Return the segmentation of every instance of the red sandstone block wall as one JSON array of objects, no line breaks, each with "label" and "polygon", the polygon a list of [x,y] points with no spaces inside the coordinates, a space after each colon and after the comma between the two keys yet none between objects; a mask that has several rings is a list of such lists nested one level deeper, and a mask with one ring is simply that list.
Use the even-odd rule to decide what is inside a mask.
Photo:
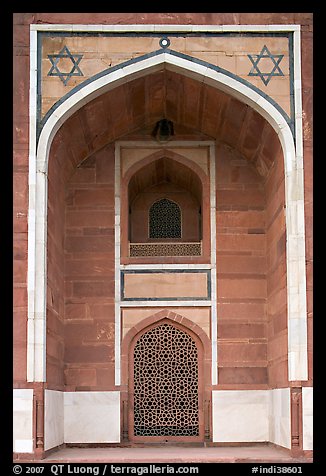
[{"label": "red sandstone block wall", "polygon": [[27,320],[27,252],[28,228],[28,182],[29,134],[28,84],[29,72],[29,24],[15,28],[14,35],[13,62],[14,91],[13,100],[13,113],[14,117],[13,130],[13,175],[12,179],[13,191],[13,351],[13,377],[16,385],[18,386],[26,381],[26,360]]},{"label": "red sandstone block wall", "polygon": [[70,163],[65,144],[59,133],[52,145],[48,171],[48,205],[47,209],[48,217],[47,242],[47,316],[46,351],[47,361],[46,366],[47,380],[49,387],[53,389],[62,390],[64,385],[63,375],[64,361],[64,249],[65,199],[65,177],[62,171],[62,166],[65,162]]},{"label": "red sandstone block wall", "polygon": [[286,242],[285,209],[284,166],[284,160],[280,144],[279,151],[275,158],[273,166],[266,181],[266,236],[267,252],[266,256],[267,260],[267,311],[268,333],[268,375],[270,385],[274,387],[281,387],[287,385],[288,377],[288,368],[287,357],[288,347],[287,342],[288,338],[287,329],[287,293],[286,270]]},{"label": "red sandstone block wall", "polygon": [[287,300],[286,277],[286,245],[284,203],[284,168],[281,147],[278,142],[273,149],[275,163],[265,181],[245,160],[240,159],[229,149],[221,147],[217,151],[216,175],[217,179],[217,280],[219,384],[268,384],[274,387],[287,385]]},{"label": "red sandstone block wall", "polygon": [[65,258],[65,359],[64,378],[67,390],[112,389],[114,385],[114,219],[114,145],[110,145],[89,158],[74,172],[66,186]]},{"label": "red sandstone block wall", "polygon": [[265,197],[263,180],[251,165],[228,147],[218,145],[216,155],[216,169],[217,249],[217,296],[219,384],[250,385],[267,384],[267,333],[265,312],[267,294],[266,275]]},{"label": "red sandstone block wall", "polygon": [[313,374],[313,66],[312,41],[313,37],[312,26],[312,19],[311,17],[310,28],[303,26],[301,35],[302,47],[302,83],[303,93],[302,97],[303,115],[304,156],[304,181],[305,225],[306,251],[306,265],[307,287],[308,347],[308,374],[310,382],[312,382]]}]

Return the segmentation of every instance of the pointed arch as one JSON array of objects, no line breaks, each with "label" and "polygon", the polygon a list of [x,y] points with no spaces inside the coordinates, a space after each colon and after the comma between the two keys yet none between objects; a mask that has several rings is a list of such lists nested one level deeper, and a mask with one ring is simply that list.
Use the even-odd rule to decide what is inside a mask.
[{"label": "pointed arch", "polygon": [[[175,176],[177,182],[186,174],[190,173],[192,184],[192,192],[202,210],[200,236],[203,228],[209,231],[202,241],[202,255],[208,259],[210,252],[209,236],[210,228],[209,214],[210,186],[209,176],[198,164],[181,154],[181,152],[177,153],[175,150],[171,150],[166,147],[162,148],[149,154],[129,167],[125,172],[121,181],[121,226],[127,228],[128,226],[128,205],[132,201],[130,191],[132,182],[137,175],[143,172],[143,176],[151,177],[151,173],[145,173],[146,167],[149,167],[159,160],[166,160],[168,164],[174,163],[179,171]],[[127,257],[128,246],[127,233],[121,239],[122,256]]]},{"label": "pointed arch", "polygon": [[161,50],[160,54],[154,53],[108,70],[88,81],[60,102],[48,117],[41,131],[36,151],[36,131],[34,127],[34,115],[31,119],[31,130],[29,176],[29,198],[28,273],[28,312],[27,381],[46,381],[46,275],[47,197],[47,176],[49,152],[53,138],[60,127],[71,115],[94,98],[121,84],[157,71],[168,70],[177,72],[220,89],[250,106],[265,118],[277,133],[282,146],[284,161],[286,202],[287,264],[288,298],[288,358],[289,380],[307,380],[307,334],[305,244],[302,139],[295,145],[290,126],[281,111],[258,91],[239,79],[207,63],[167,50]]},{"label": "pointed arch", "polygon": [[[134,379],[133,375],[134,367],[134,349],[139,339],[148,332],[159,327],[164,324],[167,324],[189,336],[196,346],[198,355],[198,387],[200,431],[197,437],[190,437],[184,436],[181,438],[190,441],[195,440],[202,441],[206,438],[210,438],[209,431],[211,425],[207,423],[210,419],[209,410],[211,406],[211,394],[210,390],[211,386],[211,342],[204,330],[194,322],[183,316],[167,309],[164,309],[142,320],[129,330],[122,341],[122,352],[121,366],[122,376],[121,385],[123,406],[128,407],[128,424],[125,417],[123,432],[131,440],[135,439],[134,430],[134,416],[133,414],[134,404],[133,400],[134,396]],[[160,441],[162,437],[153,437]]]},{"label": "pointed arch", "polygon": [[148,328],[140,335],[138,334],[130,349],[129,393],[130,397],[129,439],[144,441],[203,441],[204,437],[202,381],[202,350],[195,338],[180,325],[167,319],[163,319]]},{"label": "pointed arch", "polygon": [[126,386],[128,382],[128,366],[129,350],[133,341],[137,339],[140,335],[153,326],[164,320],[182,326],[186,332],[190,333],[201,345],[203,349],[204,355],[203,359],[205,368],[204,372],[206,381],[211,383],[211,343],[209,338],[202,328],[189,319],[168,309],[164,309],[142,320],[130,329],[122,340],[121,349],[121,369],[122,373],[121,378],[121,382],[122,386]]}]

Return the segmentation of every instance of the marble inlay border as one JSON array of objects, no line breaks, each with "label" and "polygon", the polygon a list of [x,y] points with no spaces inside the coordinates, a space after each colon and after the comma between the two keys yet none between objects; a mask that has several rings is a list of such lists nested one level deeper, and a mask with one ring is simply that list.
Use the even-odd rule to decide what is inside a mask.
[{"label": "marble inlay border", "polygon": [[[211,300],[211,270],[200,269],[192,270],[187,269],[155,270],[151,270],[147,269],[145,270],[128,270],[130,271],[123,270],[120,272],[121,290],[121,301],[151,301],[149,302],[158,301],[205,301],[206,303]],[[194,293],[193,297],[171,297],[163,299],[162,297],[149,297],[129,298],[125,296],[125,276],[129,274],[162,274],[181,273],[185,274],[191,273],[191,274],[195,273],[206,274],[207,278],[207,297],[195,297],[196,289],[194,289]]]}]

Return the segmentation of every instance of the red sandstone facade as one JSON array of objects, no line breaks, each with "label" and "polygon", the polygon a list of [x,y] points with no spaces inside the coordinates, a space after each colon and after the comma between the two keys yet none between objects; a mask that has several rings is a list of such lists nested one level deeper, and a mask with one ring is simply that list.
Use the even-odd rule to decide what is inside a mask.
[{"label": "red sandstone facade", "polygon": [[[13,450],[17,457],[41,458],[49,450],[62,444],[147,442],[133,435],[133,349],[141,335],[166,321],[191,336],[198,349],[199,437],[180,439],[217,444],[267,441],[286,448],[294,454],[312,453],[310,399],[312,376],[312,15],[307,13],[199,13],[193,14],[119,13],[16,13],[14,17],[14,395],[27,406],[16,412],[16,439]],[[180,25],[232,25],[244,28],[249,25],[288,25],[300,27],[300,44],[295,46],[301,54],[302,136],[302,158],[304,213],[305,306],[292,321],[293,299],[289,275],[303,255],[299,252],[290,260],[293,220],[299,220],[298,215],[286,215],[300,193],[287,182],[286,149],[277,128],[268,117],[226,90],[173,67],[138,75],[87,100],[63,120],[49,143],[47,178],[46,240],[46,317],[43,338],[34,330],[34,341],[29,340],[29,278],[28,272],[31,194],[30,163],[31,132],[30,77],[30,25],[127,25]],[[200,255],[130,256],[130,241],[148,245],[148,212],[150,205],[162,197],[179,203],[182,211],[182,237],[171,242],[201,242]],[[92,407],[96,406],[95,396],[116,426],[114,436],[91,433],[87,441],[78,441],[73,429],[76,419],[83,419],[88,406],[74,399],[85,398]],[[260,415],[262,424],[253,435],[226,429],[225,418],[237,421],[237,410],[226,403],[227,395],[242,400],[241,412]],[[152,129],[163,116],[173,121],[175,134],[167,144],[153,144]],[[43,378],[31,377],[30,348],[37,354],[38,344],[43,345],[45,367]],[[64,89],[59,78],[45,77],[51,66],[42,58],[42,75],[37,78],[45,87],[53,79],[53,88]],[[307,363],[306,378],[292,379],[302,364],[290,364],[299,347]],[[268,91],[258,77],[253,79],[265,95],[276,95],[271,77]],[[208,64],[209,52],[197,53],[198,65]],[[118,69],[130,52],[126,46],[126,57],[112,54]],[[24,417],[29,423],[31,432],[24,434],[19,422]],[[82,88],[84,78],[71,78],[71,87]],[[307,338],[304,349],[292,325]],[[82,409],[77,416],[72,414],[70,400]],[[64,418],[51,421],[60,406]],[[150,273],[160,282],[156,288],[146,273]],[[42,120],[46,117],[48,99],[43,102]],[[277,421],[288,436],[282,441]],[[161,37],[169,37],[173,49],[173,36],[167,31]],[[197,41],[209,41],[198,33]],[[234,52],[235,64],[242,63]],[[285,91],[282,106],[287,109]],[[56,430],[50,435],[51,423]],[[45,48],[51,48],[43,37]],[[276,42],[273,52],[278,53]]]}]

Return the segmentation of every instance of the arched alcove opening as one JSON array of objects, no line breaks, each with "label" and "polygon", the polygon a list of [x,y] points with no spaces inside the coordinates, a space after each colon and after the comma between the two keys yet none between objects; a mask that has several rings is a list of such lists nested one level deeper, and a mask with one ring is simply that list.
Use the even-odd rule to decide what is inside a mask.
[{"label": "arched alcove opening", "polygon": [[[298,205],[291,192],[297,183],[293,142],[287,123],[279,113],[257,93],[213,73],[198,82],[198,73],[192,73],[190,61],[172,68],[168,59],[156,71],[136,66],[138,77],[128,77],[113,88],[110,73],[108,79],[109,88],[96,88],[95,81],[90,92],[84,91],[83,100],[72,95],[57,108],[55,116],[50,116],[41,133],[38,152],[38,166],[36,170],[35,287],[30,289],[31,309],[38,317],[33,322],[47,341],[30,345],[29,364],[31,379],[47,380],[48,389],[73,391],[116,390],[115,376],[120,374],[120,366],[116,364],[120,343],[116,333],[114,276],[119,243],[115,241],[115,165],[114,142],[121,139],[133,141],[150,139],[150,132],[165,110],[175,125],[174,140],[215,141],[217,225],[212,231],[217,237],[217,284],[215,297],[219,316],[218,333],[214,342],[214,353],[218,349],[218,385],[226,385],[230,388],[277,388],[287,386],[289,378],[304,373],[304,365],[291,365],[304,351],[303,346],[295,347],[293,337],[295,319],[293,275],[288,273],[303,261],[289,245],[303,238],[295,220],[285,223],[284,204],[287,213]],[[210,214],[210,201],[203,198],[205,213]],[[202,194],[210,197],[210,187],[203,187]],[[304,331],[299,337],[304,344]],[[44,173],[48,174],[48,190]]]},{"label": "arched alcove opening", "polygon": [[[130,256],[141,256],[140,251],[145,256],[160,256],[169,255],[182,256],[182,253],[192,253],[196,255],[201,255],[202,225],[202,209],[203,205],[202,192],[202,182],[193,170],[179,161],[164,156],[156,160],[150,162],[137,170],[131,177],[128,184],[128,203],[129,217],[128,224],[129,228],[128,235],[130,246]],[[159,249],[160,243],[165,245]],[[194,247],[189,243],[197,243]],[[151,243],[157,245],[154,249]],[[178,248],[173,244],[179,243]],[[142,247],[135,245],[142,243]],[[145,242],[149,244],[146,248]]]},{"label": "arched alcove opening", "polygon": [[[249,106],[219,90],[178,73],[165,71],[137,79],[97,97],[77,111],[61,126],[52,143],[48,173],[48,337],[48,377],[54,386],[77,388],[89,387],[114,388],[114,287],[112,278],[115,264],[114,237],[115,218],[114,213],[114,139],[149,139],[152,126],[161,113],[152,102],[144,102],[140,110],[134,95],[138,89],[147,91],[146,97],[151,97],[151,92],[158,89],[166,91],[167,97],[183,83],[184,90],[193,90],[198,102],[196,107],[204,112],[198,121],[192,113],[193,105],[187,95],[174,96],[175,103],[169,112],[175,124],[175,139],[216,139],[217,245],[219,328],[219,379],[226,384],[268,384],[270,375],[273,381],[285,382],[287,378],[287,323],[275,325],[274,320],[286,316],[286,274],[277,274],[286,268],[286,254],[282,242],[286,224],[279,226],[285,203],[283,157],[281,143],[271,125]],[[199,165],[177,154],[164,150],[154,152],[129,168],[121,181],[121,252],[128,256],[128,224],[129,203],[135,204],[142,191],[159,185],[159,173],[165,183],[189,192],[198,213],[201,206],[203,238],[210,237],[210,194],[209,177]],[[134,108],[131,116],[123,112],[114,125],[103,113],[112,109],[113,102],[120,105],[117,110],[125,112],[127,103]],[[254,341],[257,354],[253,355],[253,341],[238,341],[254,334],[262,342]],[[239,315],[246,316],[256,316],[250,324],[237,320]],[[208,239],[202,258],[209,262],[210,251]],[[76,333],[77,318],[90,320],[82,324],[80,333]],[[266,239],[270,236],[268,251],[271,255],[266,268]],[[229,335],[234,341],[234,354],[230,357]],[[100,379],[97,362],[106,363]],[[96,344],[87,335],[101,335]],[[245,364],[236,357],[245,353]],[[282,358],[273,350],[282,348]],[[270,302],[270,315],[266,311],[266,302]],[[275,302],[283,308],[275,312]],[[103,308],[109,320],[103,319]],[[266,221],[266,209],[270,217]],[[85,364],[95,361],[90,367]]]},{"label": "arched alcove opening", "polygon": [[[207,335],[200,326],[182,315],[168,310],[161,310],[142,320],[124,336],[122,343],[122,410],[123,418],[121,423],[124,439],[137,442],[155,441],[160,442],[197,442],[211,440],[211,394],[210,390],[211,372],[211,352],[210,341]],[[159,413],[150,415],[150,421],[139,411],[143,405],[148,406],[147,411],[155,410]],[[186,401],[180,406],[181,398],[195,398],[195,403],[192,408]],[[136,420],[140,427],[139,431],[135,431],[135,401],[136,403]],[[146,386],[138,385],[140,380],[147,378]],[[146,350],[139,355],[140,348],[145,346]],[[159,402],[152,402],[162,394]],[[166,386],[170,386],[170,392],[166,391]],[[154,433],[149,435],[144,433]],[[158,420],[159,424],[155,425]]]},{"label": "arched alcove opening", "polygon": [[130,394],[132,399],[131,406],[129,439],[133,441],[161,441],[165,442],[182,441],[196,441],[203,439],[202,404],[202,397],[199,387],[199,377],[202,378],[199,359],[199,350],[194,339],[183,329],[165,320],[148,329],[136,338],[131,350]]}]

